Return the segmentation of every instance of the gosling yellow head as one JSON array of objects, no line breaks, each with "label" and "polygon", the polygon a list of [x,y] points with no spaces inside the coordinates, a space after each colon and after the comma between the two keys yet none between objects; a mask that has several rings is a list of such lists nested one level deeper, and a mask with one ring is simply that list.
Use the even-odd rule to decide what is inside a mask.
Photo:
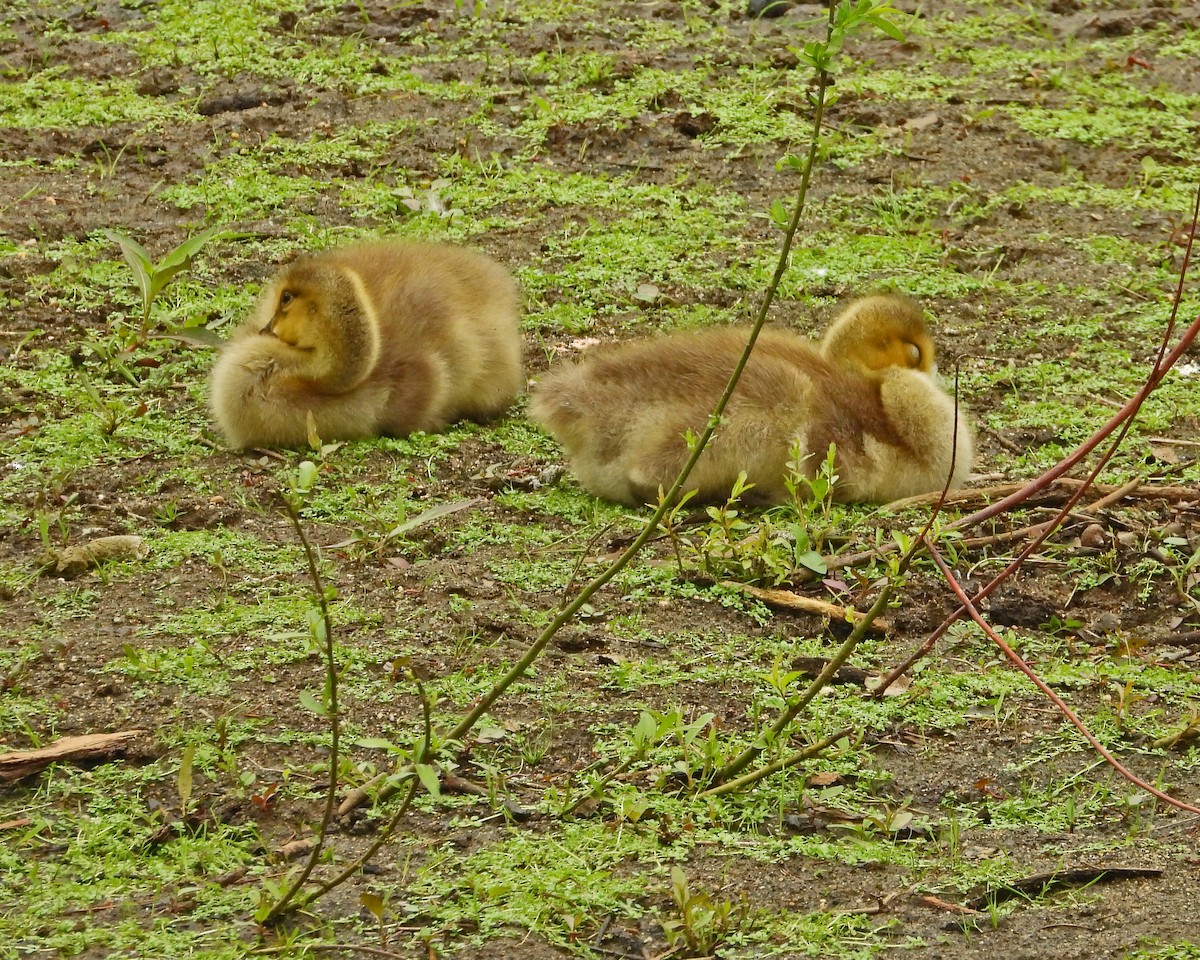
[{"label": "gosling yellow head", "polygon": [[906,297],[890,294],[866,297],[852,302],[836,317],[821,342],[821,351],[827,359],[871,374],[892,367],[917,370],[927,373],[935,371],[935,349],[920,307]]}]

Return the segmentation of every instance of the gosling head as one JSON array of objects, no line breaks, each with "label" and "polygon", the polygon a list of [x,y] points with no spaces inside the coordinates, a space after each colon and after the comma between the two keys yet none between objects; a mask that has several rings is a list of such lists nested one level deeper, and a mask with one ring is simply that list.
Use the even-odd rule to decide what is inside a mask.
[{"label": "gosling head", "polygon": [[822,350],[827,358],[868,372],[876,372],[891,367],[907,368],[929,373],[936,369],[934,345],[919,306],[904,296],[887,294],[870,296],[852,302],[835,319],[822,341]]},{"label": "gosling head", "polygon": [[326,345],[331,335],[345,328],[349,319],[357,315],[359,307],[353,285],[341,270],[322,264],[307,263],[301,260],[284,270],[273,284],[262,314],[267,320],[259,331],[300,350],[312,351]]},{"label": "gosling head", "polygon": [[311,258],[303,258],[285,269],[268,290],[259,308],[259,335],[268,336],[301,354],[294,358],[306,375],[318,381],[330,392],[342,392],[360,383],[375,368],[380,352],[380,338],[376,323],[359,299],[361,282],[352,271]]}]

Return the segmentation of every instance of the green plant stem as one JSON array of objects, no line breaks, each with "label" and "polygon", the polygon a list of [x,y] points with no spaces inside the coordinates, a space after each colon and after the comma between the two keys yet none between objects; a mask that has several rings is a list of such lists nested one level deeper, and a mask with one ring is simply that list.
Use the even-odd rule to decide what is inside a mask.
[{"label": "green plant stem", "polygon": [[305,533],[294,504],[285,497],[284,502],[286,510],[302,546],[324,626],[324,653],[328,696],[326,707],[329,717],[330,738],[329,771],[325,803],[321,822],[317,830],[317,841],[300,873],[263,920],[264,926],[270,925],[284,914],[315,868],[323,851],[329,826],[335,812],[340,760],[340,722],[338,698],[338,673],[335,654],[332,622],[324,583],[317,566],[315,552]]},{"label": "green plant stem", "polygon": [[884,584],[874,602],[865,615],[858,620],[850,634],[824,668],[799,697],[789,705],[767,732],[735,759],[714,774],[712,781],[717,784],[725,783],[738,775],[763,752],[767,743],[776,741],[832,678],[853,653],[861,639],[891,599],[896,581],[893,579]]},{"label": "green plant stem", "polygon": [[[502,694],[527,671],[557,634],[595,594],[625,569],[657,531],[661,521],[673,506],[683,486],[715,430],[748,361],[787,268],[790,251],[805,205],[812,172],[819,146],[827,92],[830,82],[829,72],[821,69],[818,73],[818,84],[813,121],[813,132],[797,192],[796,200],[772,278],[764,294],[744,349],[715,408],[688,459],[638,536],[608,567],[582,588],[575,598],[562,609],[536,639],[526,652],[492,688],[478,700],[469,712],[447,735],[447,739],[462,739]],[[831,5],[829,33],[832,29],[835,5]]]},{"label": "green plant stem", "polygon": [[817,755],[841,739],[853,733],[853,728],[847,727],[785,757],[772,762],[738,778],[722,782],[699,793],[699,797],[716,796],[734,792],[751,785],[773,774],[798,764]]},{"label": "green plant stem", "polygon": [[[319,886],[304,899],[303,906],[309,905],[356,874],[391,838],[415,797],[419,783],[415,771],[416,764],[427,762],[432,742],[432,707],[423,686],[414,677],[421,702],[424,728],[423,740],[414,751],[412,764],[414,768],[406,795],[391,818],[372,843],[363,853],[333,878]],[[381,798],[386,793],[381,790]]]}]

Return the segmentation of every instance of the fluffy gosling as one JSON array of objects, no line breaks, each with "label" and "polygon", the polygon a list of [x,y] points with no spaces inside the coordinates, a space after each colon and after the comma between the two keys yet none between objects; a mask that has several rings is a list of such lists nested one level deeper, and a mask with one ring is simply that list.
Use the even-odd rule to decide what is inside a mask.
[{"label": "fluffy gosling", "polygon": [[[719,501],[727,497],[741,470],[755,486],[747,499],[759,503],[779,503],[788,496],[785,484],[792,446],[799,444],[800,472],[811,477],[832,442],[837,448],[835,497],[846,502],[884,502],[941,489],[949,476],[952,487],[962,484],[970,468],[974,449],[968,424],[933,376],[933,348],[919,311],[907,300],[889,297],[854,302],[837,318],[820,349],[789,331],[763,330],[719,427],[686,483],[701,501]],[[578,362],[559,365],[543,378],[533,392],[529,413],[565,446],[575,476],[593,494],[635,506],[652,500],[670,484],[689,455],[685,433],[700,434],[745,344],[745,329],[717,328],[700,332],[671,335],[596,348]]]},{"label": "fluffy gosling", "polygon": [[518,324],[520,305],[516,283],[498,263],[479,253],[455,247],[407,242],[369,242],[302,257],[283,269],[264,291],[252,314],[223,346],[210,380],[210,405],[215,418],[233,448],[306,445],[309,437],[309,415],[323,441],[439,431],[458,419],[487,420],[507,409],[524,385]]}]

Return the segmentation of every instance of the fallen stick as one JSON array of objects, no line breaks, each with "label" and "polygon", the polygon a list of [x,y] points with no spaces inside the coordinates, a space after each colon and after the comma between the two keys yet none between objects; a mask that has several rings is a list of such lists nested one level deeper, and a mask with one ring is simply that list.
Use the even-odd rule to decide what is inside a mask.
[{"label": "fallen stick", "polygon": [[969,916],[981,915],[981,911],[970,907],[964,906],[951,902],[930,894],[917,897],[918,902],[933,908],[953,913],[960,915]]},{"label": "fallen stick", "polygon": [[120,752],[136,737],[145,732],[139,729],[106,734],[91,734],[59,739],[46,747],[30,750],[12,752],[0,755],[0,783],[12,783],[38,773],[53,763],[61,761],[78,762],[107,759]]},{"label": "fallen stick", "polygon": [[[1038,536],[1050,529],[1060,521],[1058,517],[1039,524],[1001,532],[997,534],[963,539],[959,544],[960,548],[974,549],[978,547],[995,545]],[[1087,514],[1094,514],[1109,507],[1137,491],[1141,486],[1141,482],[1135,479],[1117,488],[1110,488],[1111,492],[1084,508],[1081,512]]]},{"label": "fallen stick", "polygon": [[[809,613],[844,622],[855,623],[863,618],[864,614],[851,608],[842,606],[818,599],[806,597],[787,590],[762,588],[733,581],[719,581],[720,586],[739,591],[775,607]],[[885,632],[891,627],[887,621],[877,619],[869,628],[875,632]]]},{"label": "fallen stick", "polygon": [[968,901],[968,907],[978,910],[985,909],[991,904],[1022,895],[1042,895],[1048,888],[1062,886],[1077,886],[1110,879],[1160,877],[1164,872],[1163,868],[1120,866],[1085,866],[1048,871],[1032,875],[1021,879],[996,885],[983,894]]},{"label": "fallen stick", "polygon": [[[1183,485],[1159,485],[1131,480],[1134,485],[1132,490],[1126,490],[1131,484],[1117,485],[1090,483],[1089,489],[1104,498],[1125,490],[1117,500],[1136,493],[1139,499],[1161,499],[1174,501],[1200,498],[1200,487]],[[1023,489],[1028,482],[1014,482],[985,487],[961,489],[949,492],[944,501],[944,506],[981,507],[989,505],[997,498],[1007,497]],[[1060,477],[1048,488],[1040,492],[1039,501],[1060,499],[1077,491],[1086,482],[1078,478]],[[893,510],[929,506],[941,500],[939,492],[906,498],[886,504],[882,509]],[[948,526],[955,528],[959,525],[955,523]]]}]

